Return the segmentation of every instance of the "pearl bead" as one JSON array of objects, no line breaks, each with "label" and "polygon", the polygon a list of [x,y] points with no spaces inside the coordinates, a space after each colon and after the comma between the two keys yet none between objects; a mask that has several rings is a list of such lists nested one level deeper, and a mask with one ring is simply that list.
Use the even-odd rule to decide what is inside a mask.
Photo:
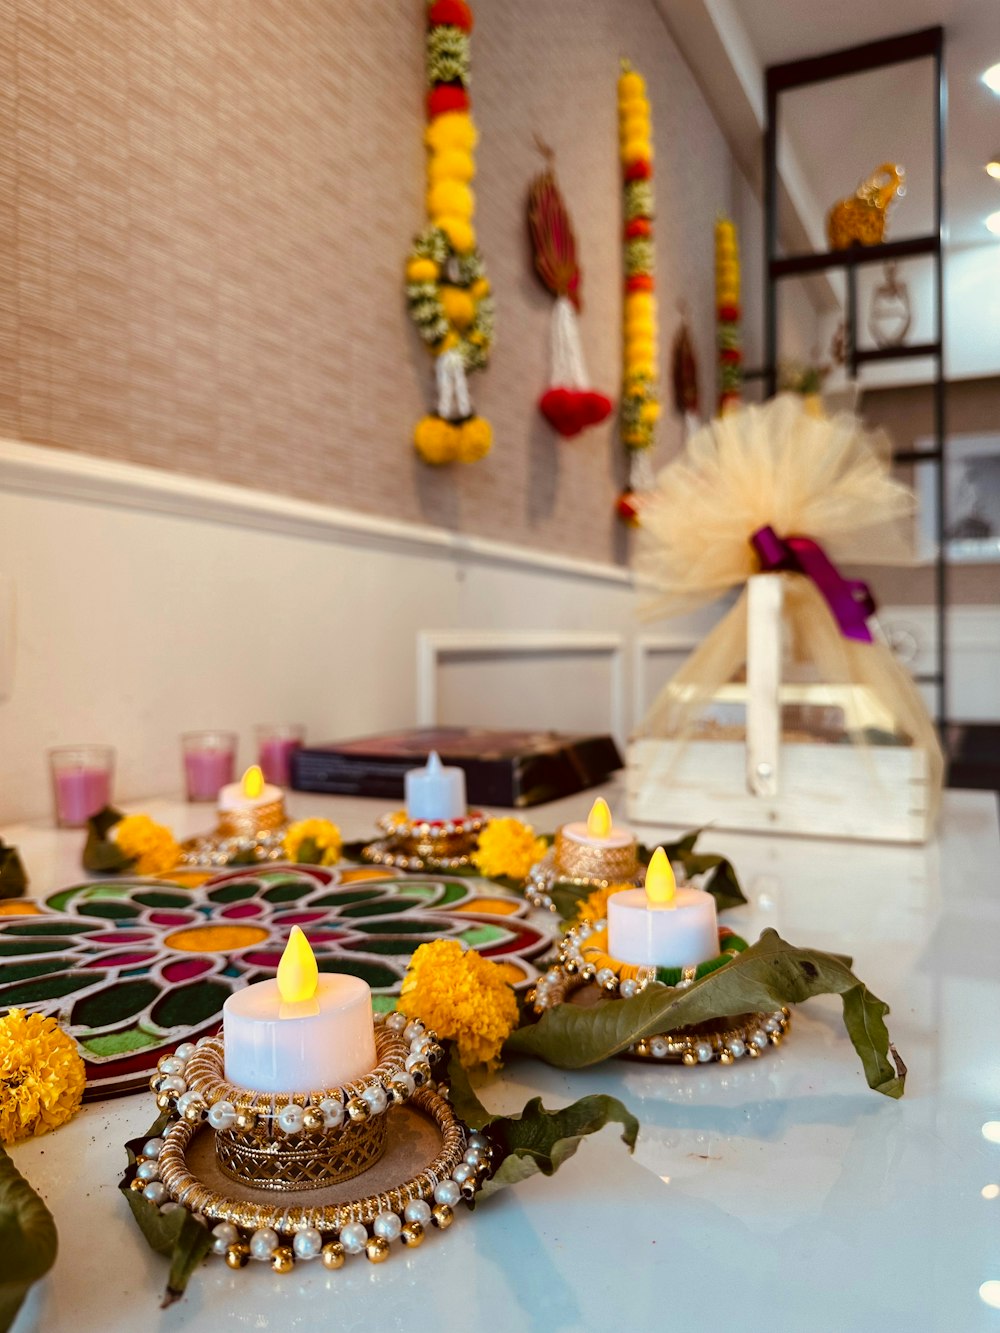
[{"label": "pearl bead", "polygon": [[184,1061],[172,1056],[168,1056],[161,1059],[158,1064],[159,1071],[165,1075],[177,1075],[182,1073],[184,1068]]},{"label": "pearl bead", "polygon": [[652,1039],[649,1043],[649,1050],[654,1059],[665,1059],[669,1052],[668,1042],[663,1037],[658,1037]]},{"label": "pearl bead", "polygon": [[282,1108],[277,1117],[277,1123],[282,1132],[286,1134],[295,1134],[302,1131],[304,1120],[304,1108],[294,1102]]},{"label": "pearl bead", "polygon": [[214,1104],[209,1108],[207,1117],[210,1127],[216,1130],[227,1130],[233,1127],[236,1121],[236,1113],[235,1108],[231,1102],[223,1100]]},{"label": "pearl bead", "polygon": [[595,979],[598,985],[602,986],[606,986],[614,980],[615,975],[612,969],[607,967],[602,967],[596,972]]},{"label": "pearl bead", "polygon": [[776,1019],[772,1017],[767,1019],[763,1025],[764,1032],[772,1033],[781,1031],[781,1023]]},{"label": "pearl bead", "polygon": [[316,1228],[307,1228],[295,1233],[292,1246],[296,1258],[307,1260],[320,1256],[323,1244],[321,1233]]},{"label": "pearl bead", "polygon": [[187,1087],[186,1082],[182,1077],[176,1075],[165,1077],[161,1082],[159,1091],[165,1093],[181,1094],[185,1092]]},{"label": "pearl bead", "polygon": [[319,1109],[322,1114],[324,1126],[329,1129],[336,1128],[341,1125],[344,1119],[344,1106],[340,1100],[327,1098],[319,1102]]},{"label": "pearl bead", "polygon": [[388,1104],[388,1097],[384,1088],[379,1084],[374,1084],[365,1088],[362,1094],[363,1099],[367,1102],[373,1114],[380,1114],[385,1111]]},{"label": "pearl bead", "polygon": [[739,1038],[734,1038],[727,1043],[727,1048],[734,1058],[740,1058],[746,1054],[746,1046],[743,1040]]},{"label": "pearl bead", "polygon": [[456,1166],[452,1173],[452,1179],[460,1184],[475,1176],[475,1167],[464,1161]]},{"label": "pearl bead", "polygon": [[750,1039],[752,1044],[757,1050],[761,1051],[766,1049],[768,1045],[768,1040],[767,1035],[763,1031],[757,1030],[752,1035]]},{"label": "pearl bead", "polygon": [[447,1180],[439,1183],[436,1187],[434,1193],[434,1199],[436,1203],[454,1207],[462,1196],[459,1184],[452,1180]]},{"label": "pearl bead", "polygon": [[425,1058],[422,1054],[416,1053],[411,1053],[406,1057],[405,1064],[405,1070],[409,1073],[415,1066],[425,1062]]},{"label": "pearl bead", "polygon": [[198,1094],[191,1090],[187,1090],[179,1095],[176,1102],[177,1110],[180,1115],[184,1115],[188,1106],[197,1099]]},{"label": "pearl bead", "polygon": [[419,1020],[414,1020],[406,1025],[403,1035],[406,1040],[411,1041],[423,1035],[425,1031],[424,1026]]},{"label": "pearl bead", "polygon": [[269,1261],[279,1244],[279,1238],[276,1231],[271,1228],[261,1228],[254,1232],[249,1243],[250,1255],[254,1260]]},{"label": "pearl bead", "polygon": [[395,1032],[401,1032],[407,1025],[408,1020],[406,1015],[397,1011],[389,1014],[385,1021],[386,1027]]},{"label": "pearl bead", "polygon": [[160,1172],[157,1161],[145,1161],[137,1167],[136,1175],[140,1179],[147,1182],[157,1180]]},{"label": "pearl bead", "polygon": [[193,1054],[195,1050],[195,1044],[187,1042],[178,1046],[175,1051],[175,1058],[181,1061],[186,1062]]},{"label": "pearl bead", "polygon": [[363,1223],[353,1222],[342,1228],[339,1234],[340,1242],[346,1252],[352,1254],[359,1254],[364,1251],[368,1237],[367,1230]]},{"label": "pearl bead", "polygon": [[390,1242],[398,1238],[402,1229],[402,1222],[398,1215],[391,1211],[383,1211],[376,1216],[372,1224],[374,1235]]},{"label": "pearl bead", "polygon": [[154,1159],[158,1158],[164,1146],[164,1140],[161,1138],[151,1138],[142,1146],[141,1155],[145,1157]]},{"label": "pearl bead", "polygon": [[627,978],[621,981],[619,988],[621,997],[625,999],[632,998],[638,993],[638,987],[636,981],[631,978]]},{"label": "pearl bead", "polygon": [[235,1225],[228,1222],[221,1222],[212,1229],[213,1242],[212,1247],[214,1254],[224,1254],[229,1246],[238,1242],[239,1234]]},{"label": "pearl bead", "polygon": [[407,1096],[412,1095],[415,1090],[416,1085],[413,1077],[409,1072],[401,1070],[394,1075],[393,1082],[404,1086],[406,1090]]},{"label": "pearl bead", "polygon": [[699,1062],[704,1063],[711,1061],[713,1054],[713,1049],[710,1043],[703,1041],[695,1043],[695,1053]]},{"label": "pearl bead", "polygon": [[404,1215],[406,1222],[418,1222],[423,1226],[431,1221],[431,1209],[428,1203],[421,1199],[411,1201],[405,1206]]},{"label": "pearl bead", "polygon": [[167,1189],[161,1182],[153,1181],[146,1185],[143,1191],[144,1197],[154,1204],[159,1205],[165,1202],[168,1197]]},{"label": "pearl bead", "polygon": [[472,1148],[485,1149],[490,1146],[488,1138],[484,1135],[475,1131],[467,1137],[467,1148]]},{"label": "pearl bead", "polygon": [[470,1147],[466,1151],[464,1155],[464,1161],[474,1167],[478,1167],[485,1159],[485,1155],[483,1149]]}]

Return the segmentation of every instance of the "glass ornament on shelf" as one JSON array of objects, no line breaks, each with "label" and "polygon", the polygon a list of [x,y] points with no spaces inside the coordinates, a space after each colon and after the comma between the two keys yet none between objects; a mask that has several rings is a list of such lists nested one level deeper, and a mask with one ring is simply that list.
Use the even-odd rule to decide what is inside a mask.
[{"label": "glass ornament on shelf", "polygon": [[912,312],[908,285],[897,273],[897,264],[893,261],[884,265],[884,280],[874,290],[870,304],[868,328],[878,348],[885,349],[902,346],[912,324]]}]

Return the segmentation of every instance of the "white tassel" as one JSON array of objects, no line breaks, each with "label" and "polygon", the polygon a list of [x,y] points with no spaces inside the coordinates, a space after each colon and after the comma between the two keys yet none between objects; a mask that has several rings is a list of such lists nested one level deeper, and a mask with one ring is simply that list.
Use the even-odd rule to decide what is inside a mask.
[{"label": "white tassel", "polygon": [[576,390],[587,390],[589,386],[575,308],[569,298],[560,295],[554,303],[551,334],[552,348],[552,386]]},{"label": "white tassel", "polygon": [[630,490],[638,495],[651,491],[657,483],[651,457],[652,450],[648,447],[630,451],[628,483]]},{"label": "white tassel", "polygon": [[437,390],[438,394],[438,415],[446,420],[452,421],[464,419],[472,415],[472,407],[466,377],[464,364],[460,353],[453,348],[439,355],[436,362]]}]

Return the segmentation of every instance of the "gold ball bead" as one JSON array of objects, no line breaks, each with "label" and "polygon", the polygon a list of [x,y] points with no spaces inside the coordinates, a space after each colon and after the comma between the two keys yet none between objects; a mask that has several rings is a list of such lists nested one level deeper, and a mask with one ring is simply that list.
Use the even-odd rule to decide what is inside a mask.
[{"label": "gold ball bead", "polygon": [[322,1113],[314,1108],[310,1108],[305,1111],[303,1118],[303,1130],[307,1133],[315,1133],[322,1129],[324,1122]]},{"label": "gold ball bead", "polygon": [[347,1113],[350,1120],[357,1123],[362,1123],[368,1120],[371,1114],[371,1109],[369,1103],[365,1100],[359,1097],[354,1097],[348,1100],[346,1107]]},{"label": "gold ball bead", "polygon": [[747,1045],[747,1054],[749,1058],[755,1059],[759,1058],[760,1052],[756,1045],[748,1042]]},{"label": "gold ball bead", "polygon": [[424,1059],[415,1063],[411,1068],[410,1072],[417,1086],[421,1086],[431,1080],[432,1072],[429,1062]]},{"label": "gold ball bead", "polygon": [[335,1240],[324,1245],[321,1251],[321,1260],[325,1268],[332,1271],[340,1269],[345,1261],[345,1253],[343,1245]]},{"label": "gold ball bead", "polygon": [[130,1189],[135,1192],[139,1193],[144,1189],[147,1182],[136,1176],[130,1183]]},{"label": "gold ball bead", "polygon": [[409,1096],[409,1090],[407,1085],[400,1081],[393,1081],[390,1085],[389,1089],[390,1097],[396,1104],[400,1104],[406,1101]]},{"label": "gold ball bead", "polygon": [[720,1062],[725,1065],[729,1065],[734,1063],[734,1055],[727,1049],[720,1052],[719,1057]]},{"label": "gold ball bead", "polygon": [[173,1103],[168,1093],[159,1093],[156,1097],[156,1104],[158,1109],[162,1111],[171,1109]]},{"label": "gold ball bead", "polygon": [[237,1243],[227,1247],[225,1254],[225,1263],[232,1269],[239,1269],[245,1267],[249,1259],[249,1254],[248,1247],[242,1244]]},{"label": "gold ball bead", "polygon": [[201,1121],[205,1107],[202,1104],[194,1103],[187,1106],[183,1114],[183,1118],[190,1123],[197,1123]]},{"label": "gold ball bead", "polygon": [[682,1059],[683,1065],[690,1067],[698,1064],[698,1059],[696,1054],[692,1051],[689,1050],[684,1052]]},{"label": "gold ball bead", "polygon": [[379,1236],[372,1236],[366,1243],[365,1250],[368,1260],[373,1263],[381,1263],[389,1257],[390,1249],[389,1241]]},{"label": "gold ball bead", "polygon": [[432,1224],[442,1230],[444,1230],[451,1226],[454,1220],[454,1211],[448,1204],[436,1204],[432,1210]]},{"label": "gold ball bead", "polygon": [[419,1222],[414,1221],[406,1223],[403,1227],[400,1234],[403,1244],[409,1247],[415,1247],[420,1245],[424,1238],[424,1230],[423,1225]]},{"label": "gold ball bead", "polygon": [[771,1044],[777,1047],[780,1045],[783,1039],[783,1033],[777,1031],[768,1034]]},{"label": "gold ball bead", "polygon": [[271,1261],[271,1267],[275,1272],[283,1274],[290,1272],[294,1266],[294,1256],[292,1248],[287,1246],[280,1246],[273,1253]]},{"label": "gold ball bead", "polygon": [[237,1113],[236,1120],[236,1125],[238,1129],[245,1132],[253,1130],[257,1122],[257,1117],[254,1112],[246,1110],[242,1110]]}]

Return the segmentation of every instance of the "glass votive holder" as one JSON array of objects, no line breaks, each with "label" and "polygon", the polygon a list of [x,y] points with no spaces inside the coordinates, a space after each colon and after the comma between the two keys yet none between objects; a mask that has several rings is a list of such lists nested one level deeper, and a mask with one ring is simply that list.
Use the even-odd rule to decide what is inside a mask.
[{"label": "glass votive holder", "polygon": [[88,819],[110,804],[115,756],[112,746],[82,745],[50,749],[49,754],[56,822],[59,827],[76,828],[86,825]]},{"label": "glass votive holder", "polygon": [[234,781],[238,737],[233,732],[213,730],[186,733],[181,737],[186,796],[188,802],[214,802],[223,786]]},{"label": "glass votive holder", "polygon": [[305,726],[298,724],[262,725],[257,727],[258,751],[258,762],[266,782],[282,787],[289,787],[291,775],[291,760],[293,752],[304,744],[305,736]]}]

